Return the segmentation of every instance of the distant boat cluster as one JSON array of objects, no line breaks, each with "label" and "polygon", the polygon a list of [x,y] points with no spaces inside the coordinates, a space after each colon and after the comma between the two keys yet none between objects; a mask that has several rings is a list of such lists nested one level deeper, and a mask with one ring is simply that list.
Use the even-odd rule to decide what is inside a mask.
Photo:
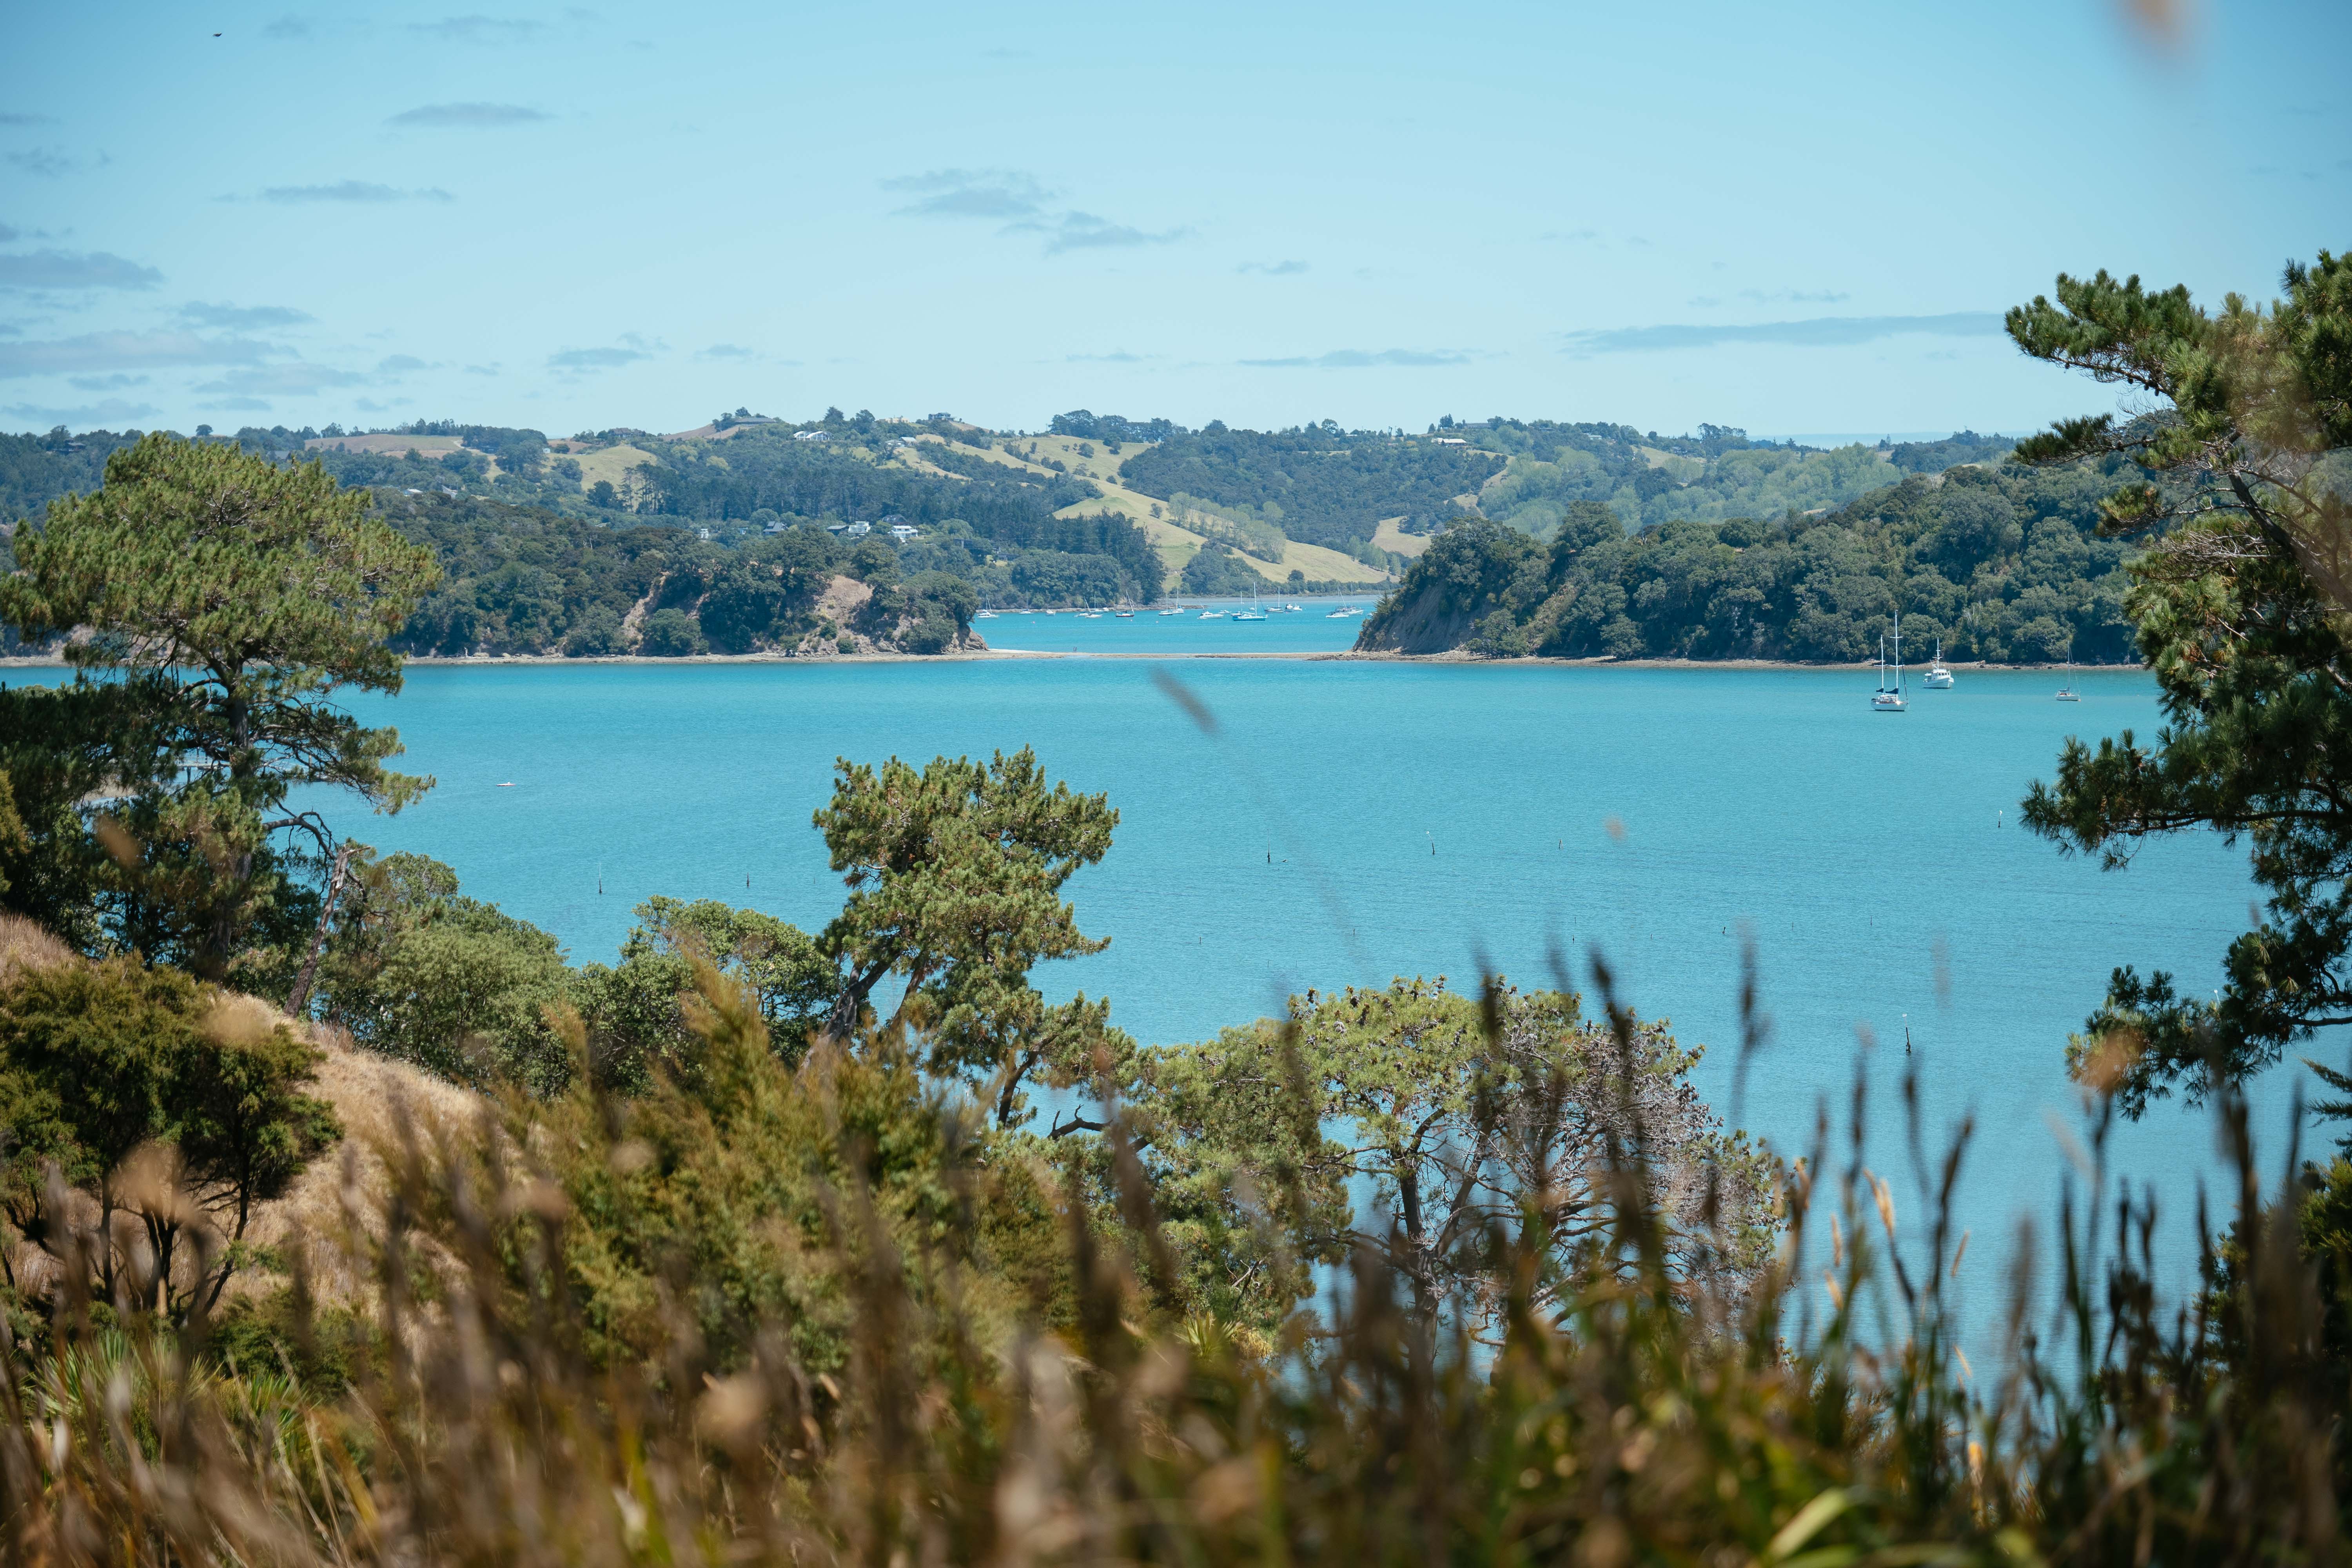
[{"label": "distant boat cluster", "polygon": [[[1134,618],[1139,611],[1133,605],[1123,604],[1115,606],[1003,611],[982,607],[974,614],[973,620],[993,620],[1003,615],[1074,615],[1081,618]],[[1272,615],[1306,614],[1307,607],[1294,602],[1253,605],[1228,611],[1202,607],[1196,618],[1209,620],[1228,618],[1239,622],[1266,621]],[[1360,605],[1343,605],[1327,613],[1326,619],[1360,618],[1365,612]],[[1195,612],[1188,606],[1170,606],[1155,612],[1160,617],[1184,616]]]},{"label": "distant boat cluster", "polygon": [[[1908,710],[1900,653],[1900,614],[1895,615],[1891,639],[1887,634],[1881,634],[1878,655],[1878,684],[1871,698],[1873,711],[1899,712]],[[1955,684],[1954,673],[1943,663],[1938,636],[1932,663],[1923,675],[1923,686],[1929,689],[1950,689]],[[2055,697],[2061,702],[2080,702],[2081,695],[2072,689],[2071,647],[2069,650],[2062,685]]]}]

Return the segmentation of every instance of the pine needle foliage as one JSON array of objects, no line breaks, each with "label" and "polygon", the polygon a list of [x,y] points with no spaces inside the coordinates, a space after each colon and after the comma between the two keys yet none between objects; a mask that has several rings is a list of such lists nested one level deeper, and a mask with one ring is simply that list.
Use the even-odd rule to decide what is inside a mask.
[{"label": "pine needle foliage", "polygon": [[2150,291],[2136,278],[2059,279],[2055,293],[2009,312],[2008,331],[2024,353],[2126,389],[2146,410],[2125,424],[2108,414],[2064,421],[2017,448],[2021,461],[2052,462],[2119,455],[2138,470],[2102,505],[2106,532],[2150,536],[2126,602],[2168,721],[2151,745],[2127,731],[2093,745],[2069,738],[2053,783],[2036,784],[2023,806],[2026,825],[2071,852],[2095,854],[2117,868],[2150,837],[2204,829],[2247,840],[2267,908],[2225,955],[2226,984],[2211,1001],[2180,995],[2168,974],[2120,968],[2071,1055],[2077,1075],[2100,1080],[2128,1117],[2179,1089],[2193,1100],[2278,1060],[2286,1046],[2352,1016],[2352,816],[2345,786],[2352,769],[2352,259],[2321,252],[2315,263],[2287,268],[2280,298],[2264,306],[2233,294],[2208,311],[2182,288]]},{"label": "pine needle foliage", "polygon": [[397,811],[431,784],[384,766],[400,749],[394,731],[364,727],[328,700],[340,689],[397,692],[401,660],[386,645],[437,575],[430,556],[369,515],[370,496],[340,489],[316,463],[284,468],[225,443],[188,442],[158,431],[109,456],[103,489],[52,502],[43,527],[19,531],[14,542],[17,573],[0,581],[0,617],[33,637],[72,632],[67,652],[85,680],[106,678],[133,689],[163,733],[115,783],[130,797],[110,847],[125,868],[121,940],[153,957],[177,958],[205,978],[222,978],[279,898],[289,869],[278,847],[286,834],[301,834],[316,856],[331,856],[334,841],[320,814],[289,805],[298,785],[345,788],[380,811]]}]

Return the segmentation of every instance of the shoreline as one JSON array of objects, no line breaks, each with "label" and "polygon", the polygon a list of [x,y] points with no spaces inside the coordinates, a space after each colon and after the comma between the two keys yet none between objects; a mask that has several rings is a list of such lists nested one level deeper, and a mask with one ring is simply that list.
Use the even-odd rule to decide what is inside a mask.
[{"label": "shoreline", "polygon": [[[634,655],[578,658],[559,654],[476,656],[414,656],[403,660],[406,668],[496,668],[606,665],[684,666],[752,665],[824,666],[1048,660],[1155,661],[1220,660],[1388,663],[1454,667],[1768,671],[1868,671],[1875,663],[1822,663],[1755,659],[1698,660],[1695,659],[1525,657],[1489,658],[1454,652],[1425,654],[1351,650],[1066,651],[1005,648],[936,653],[867,653],[804,658],[776,653],[666,657]],[[2059,671],[2067,666],[1951,661],[1946,667],[1958,673]],[[36,657],[0,657],[0,668],[71,668],[62,658]],[[2144,663],[2072,666],[2074,672],[2146,671]]]}]

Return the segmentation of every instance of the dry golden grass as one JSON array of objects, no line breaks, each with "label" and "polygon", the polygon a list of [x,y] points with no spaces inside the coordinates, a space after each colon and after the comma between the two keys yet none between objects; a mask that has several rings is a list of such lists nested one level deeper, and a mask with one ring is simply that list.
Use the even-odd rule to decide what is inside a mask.
[{"label": "dry golden grass", "polygon": [[[283,1197],[257,1205],[247,1235],[249,1242],[273,1249],[289,1262],[300,1251],[313,1290],[321,1300],[358,1306],[369,1300],[369,1282],[346,1243],[354,1226],[370,1231],[395,1182],[394,1174],[410,1143],[444,1150],[472,1146],[487,1135],[488,1107],[479,1095],[409,1065],[356,1047],[339,1029],[310,1026],[306,1032],[325,1056],[310,1092],[332,1105],[345,1132],[343,1143],[315,1160]],[[231,1293],[268,1294],[283,1281],[274,1274],[248,1272],[232,1282]]]},{"label": "dry golden grass", "polygon": [[[410,1141],[438,1150],[470,1146],[482,1137],[488,1108],[479,1095],[415,1068],[361,1048],[339,1029],[294,1019],[268,1001],[236,993],[220,994],[208,1025],[216,1032],[261,1033],[283,1025],[317,1046],[324,1057],[310,1091],[332,1106],[345,1132],[344,1143],[316,1159],[284,1196],[257,1205],[246,1239],[285,1255],[301,1249],[314,1272],[313,1286],[320,1299],[356,1304],[363,1299],[366,1281],[348,1265],[349,1248],[339,1243],[352,1224],[376,1215],[394,1184],[392,1172]],[[0,985],[24,972],[89,962],[41,927],[20,917],[0,913]],[[9,1262],[20,1284],[37,1291],[50,1272],[50,1260],[36,1246],[17,1240],[10,1248]],[[276,1275],[248,1270],[233,1280],[229,1293],[268,1292],[283,1282]]]},{"label": "dry golden grass", "polygon": [[17,973],[79,960],[68,947],[35,922],[18,916],[0,912],[0,984],[5,984]]}]

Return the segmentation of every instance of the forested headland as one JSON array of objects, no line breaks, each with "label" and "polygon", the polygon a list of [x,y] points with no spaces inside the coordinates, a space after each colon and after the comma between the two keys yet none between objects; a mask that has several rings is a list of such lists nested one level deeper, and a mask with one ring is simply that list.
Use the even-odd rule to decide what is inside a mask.
[{"label": "forested headland", "polygon": [[[1847,502],[1890,479],[1998,458],[2008,443],[1963,432],[1945,443],[1822,450],[1757,442],[1722,426],[1671,437],[1621,426],[1443,419],[1421,436],[1312,424],[1268,433],[1071,411],[1039,437],[984,430],[940,414],[918,422],[840,413],[795,424],[739,411],[671,437],[621,426],[551,439],[538,430],[431,420],[374,432],[259,426],[197,437],[278,464],[314,462],[342,487],[366,489],[396,529],[434,550],[445,579],[396,639],[408,653],[667,657],[709,652],[943,651],[972,646],[975,610],[1149,603],[1169,592],[1207,596],[1388,587],[1436,537],[1491,519],[1529,538],[1554,538],[1572,510],[1587,530],[1601,508],[1630,530],[1748,510],[1778,516]],[[0,436],[0,514],[32,527],[50,501],[101,487],[106,459],[136,432]],[[1630,594],[1680,562],[1633,560]]]},{"label": "forested headland", "polygon": [[1489,521],[1457,526],[1435,540],[1360,632],[1360,649],[1429,653],[1458,648],[1484,657],[1749,658],[1817,662],[1868,661],[1900,611],[1906,649],[1923,658],[1939,642],[1946,658],[2008,663],[2131,661],[2138,656],[2124,604],[2130,582],[2125,563],[2142,545],[2100,534],[2099,504],[2131,471],[2122,458],[2110,457],[2050,468],[2005,461],[1911,475],[1832,511],[1722,519],[1678,518],[1627,531],[1616,512],[1592,502],[1574,502],[1544,538]]},{"label": "forested headland", "polygon": [[[1100,952],[1074,896],[1121,833],[1120,812],[1011,736],[986,757],[841,759],[813,817],[839,902],[816,931],[714,900],[648,898],[613,962],[573,963],[554,936],[465,891],[459,869],[354,837],[434,789],[345,699],[400,693],[405,637],[450,575],[575,572],[628,593],[677,531],[642,522],[551,539],[532,565],[468,560],[477,497],[394,510],[315,465],[152,432],[107,454],[104,485],[51,504],[0,577],[0,620],[30,643],[73,631],[70,681],[0,688],[0,1490],[12,1556],[56,1563],[1515,1563],[1868,1565],[2341,1563],[2352,1489],[2352,1137],[2257,1163],[2245,1088],[2352,1015],[2352,512],[2333,467],[2352,446],[2352,268],[2324,254],[2264,308],[2068,277],[2007,321],[2028,354],[2132,380],[2159,414],[2066,420],[2017,448],[2025,473],[2105,476],[2099,529],[2136,546],[2122,608],[2153,673],[2165,728],[2064,745],[2021,805],[2028,832],[2120,870],[2149,838],[2189,831],[2243,842],[2259,901],[2207,987],[2119,961],[2080,1034],[2048,1045],[2081,1097],[2058,1127],[2075,1172],[1997,1264],[1955,1210],[1972,1133],[1924,1106],[1925,1075],[1903,1070],[1904,1171],[1867,1167],[1868,1061],[1805,1149],[1759,1147],[1701,1097],[1696,1047],[1636,1010],[1604,956],[1538,990],[1491,974],[1311,989],[1195,1041],[1139,1043],[1099,994],[1049,1000],[1037,972]],[[2153,1202],[2116,1177],[2112,1131],[2179,1095],[2222,1149],[2227,1184],[2178,1268],[2154,1242]],[[1545,564],[1560,543],[1486,518],[1452,523],[1428,554]],[[2006,470],[1898,486],[1919,549],[1960,525],[1928,502],[2007,485]],[[835,567],[823,530],[763,545],[757,592]],[[1734,1085],[1761,1062],[1769,1024],[1753,953],[1741,964]],[[1577,498],[1566,567],[1631,540],[1608,502]],[[2314,1060],[2323,1125],[2352,1120],[2352,1075]],[[1174,706],[1213,734],[1209,702],[1171,679]]]}]

